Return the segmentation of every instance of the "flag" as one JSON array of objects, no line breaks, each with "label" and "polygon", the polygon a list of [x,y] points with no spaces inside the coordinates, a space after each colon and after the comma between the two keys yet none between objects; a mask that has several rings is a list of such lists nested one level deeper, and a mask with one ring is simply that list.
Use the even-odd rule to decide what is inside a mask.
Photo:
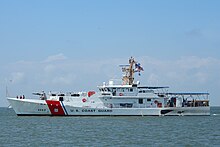
[{"label": "flag", "polygon": [[143,67],[139,64],[141,63],[135,63],[135,72],[138,72],[143,71]]}]

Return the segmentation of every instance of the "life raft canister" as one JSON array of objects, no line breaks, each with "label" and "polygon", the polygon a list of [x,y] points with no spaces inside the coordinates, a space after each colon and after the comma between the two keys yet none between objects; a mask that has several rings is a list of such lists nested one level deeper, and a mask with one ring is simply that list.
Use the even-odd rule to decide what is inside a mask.
[{"label": "life raft canister", "polygon": [[83,97],[82,102],[86,102],[87,101],[85,97],[84,99]]},{"label": "life raft canister", "polygon": [[95,91],[89,91],[88,93],[88,97],[93,96],[91,95],[95,94]]}]

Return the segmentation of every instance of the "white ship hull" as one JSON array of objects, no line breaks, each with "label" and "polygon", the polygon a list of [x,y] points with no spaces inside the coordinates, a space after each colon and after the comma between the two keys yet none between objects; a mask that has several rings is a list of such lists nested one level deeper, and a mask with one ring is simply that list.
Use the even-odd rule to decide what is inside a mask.
[{"label": "white ship hull", "polygon": [[71,106],[64,102],[59,101],[45,100],[38,100],[24,99],[8,98],[8,100],[12,106],[17,115],[22,116],[193,116],[210,115],[210,107],[183,107],[155,108],[101,108],[83,107]]}]

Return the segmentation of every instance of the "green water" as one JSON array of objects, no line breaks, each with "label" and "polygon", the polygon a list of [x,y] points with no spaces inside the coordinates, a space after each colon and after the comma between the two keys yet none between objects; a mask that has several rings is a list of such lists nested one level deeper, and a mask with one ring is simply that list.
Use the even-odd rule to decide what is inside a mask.
[{"label": "green water", "polygon": [[26,117],[16,116],[12,109],[4,108],[0,108],[0,147],[25,146],[188,146],[186,147],[195,146],[220,146],[220,107],[211,107],[211,116],[177,116],[155,117],[133,117],[135,116],[129,117],[49,117],[45,116],[41,117],[37,116],[33,117],[27,116]]}]

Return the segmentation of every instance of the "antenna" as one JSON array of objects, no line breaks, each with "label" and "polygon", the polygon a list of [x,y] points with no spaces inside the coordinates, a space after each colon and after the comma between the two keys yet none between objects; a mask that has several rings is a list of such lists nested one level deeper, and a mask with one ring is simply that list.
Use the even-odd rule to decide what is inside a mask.
[{"label": "antenna", "polygon": [[[6,97],[10,97],[9,96],[8,83],[7,79],[6,78]],[[12,80],[8,80],[11,82],[12,82]]]}]

